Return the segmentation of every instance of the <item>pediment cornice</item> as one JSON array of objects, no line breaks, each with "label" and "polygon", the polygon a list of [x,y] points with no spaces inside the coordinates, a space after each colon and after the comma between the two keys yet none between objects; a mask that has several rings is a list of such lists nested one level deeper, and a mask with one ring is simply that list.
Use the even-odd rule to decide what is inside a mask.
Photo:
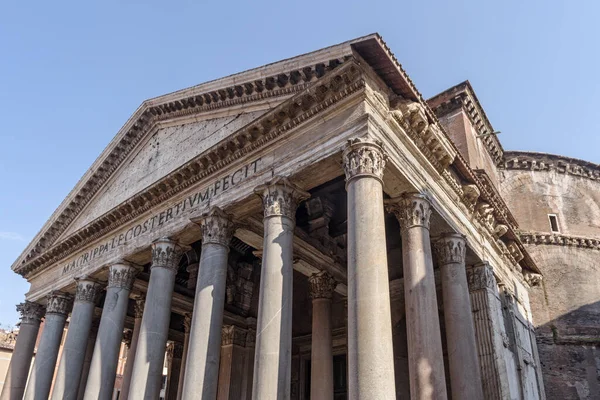
[{"label": "pediment cornice", "polygon": [[[270,142],[285,133],[314,117],[351,94],[365,86],[359,66],[350,56],[298,71],[289,73],[287,81],[281,75],[278,83],[270,81],[269,85],[270,96],[281,95],[272,92],[280,90],[288,94],[293,93],[292,97],[161,179],[154,184],[67,237],[56,242],[59,235],[80,211],[124,159],[125,153],[115,157],[108,156],[115,164],[101,168],[101,175],[94,175],[88,179],[91,188],[85,190],[86,196],[80,196],[67,213],[63,212],[41,237],[51,244],[29,251],[24,259],[12,265],[15,272],[27,277],[60,260],[186,189],[197,182],[217,172],[238,159]],[[209,95],[195,96],[206,100],[210,98],[209,104],[194,100],[193,106],[188,98],[186,108],[182,99],[177,105],[148,107],[143,113],[136,128],[131,135],[125,134],[128,148],[121,148],[118,152],[129,152],[141,138],[157,122],[196,109],[200,112],[207,111],[201,107],[217,107],[219,101],[227,102],[259,94],[225,90],[232,95]]]}]

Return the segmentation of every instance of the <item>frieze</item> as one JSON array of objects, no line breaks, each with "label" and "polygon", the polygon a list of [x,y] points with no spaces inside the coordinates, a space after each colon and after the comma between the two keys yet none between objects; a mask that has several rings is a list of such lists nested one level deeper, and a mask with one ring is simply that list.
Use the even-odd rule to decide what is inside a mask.
[{"label": "frieze", "polygon": [[347,183],[352,179],[363,176],[370,176],[382,181],[383,174],[388,156],[384,150],[381,141],[372,140],[368,138],[355,138],[349,140],[343,152],[343,165]]},{"label": "frieze", "polygon": [[111,265],[109,269],[108,280],[108,288],[121,288],[126,290],[130,290],[132,289],[135,278],[139,271],[139,269],[126,262],[118,262],[118,263]]},{"label": "frieze", "polygon": [[234,325],[224,325],[222,328],[222,339],[221,346],[232,345],[236,345],[244,347],[246,344],[247,331],[241,328]]},{"label": "frieze", "polygon": [[261,198],[263,202],[264,217],[280,216],[295,220],[295,214],[299,203],[304,200],[310,197],[310,194],[294,184],[284,177],[278,176],[266,184],[258,186],[255,191]]},{"label": "frieze", "polygon": [[77,287],[75,295],[75,302],[85,302],[89,303],[96,304],[103,290],[103,285],[96,281],[92,279],[85,277],[79,277],[75,279],[77,283]]},{"label": "frieze", "polygon": [[522,243],[530,245],[546,245],[569,246],[592,249],[593,250],[600,250],[600,239],[582,237],[560,234],[555,234],[536,232],[520,232],[520,238]]},{"label": "frieze", "polygon": [[53,314],[60,315],[66,317],[70,312],[72,308],[73,302],[73,296],[67,293],[62,292],[58,291],[53,291],[47,296],[46,315]]},{"label": "frieze", "polygon": [[209,202],[211,198],[222,193],[227,191],[243,181],[255,175],[261,166],[262,159],[258,158],[242,167],[232,173],[217,179],[207,186],[196,192],[179,202],[154,215],[105,241],[97,246],[82,254],[62,267],[61,275],[65,275],[82,269],[91,264],[94,260],[115,249],[124,246],[132,240],[140,236],[149,234],[167,224],[187,211],[191,210]]},{"label": "frieze", "polygon": [[231,216],[219,208],[220,207],[212,206],[208,213],[203,215],[199,220],[202,233],[202,243],[203,245],[211,243],[214,244],[219,244],[228,248],[235,229]]},{"label": "frieze", "polygon": [[465,264],[466,248],[466,241],[464,235],[453,233],[443,234],[434,244],[434,249],[440,264],[443,265],[454,263]]},{"label": "frieze", "polygon": [[45,313],[45,307],[38,303],[27,301],[21,303],[16,306],[16,310],[21,314],[21,324],[39,324]]},{"label": "frieze", "polygon": [[418,226],[429,229],[432,210],[431,204],[426,195],[418,193],[408,193],[397,198],[386,200],[385,202],[387,210],[395,215],[399,221],[401,229],[403,230]]},{"label": "frieze", "polygon": [[325,271],[320,272],[312,275],[308,278],[309,288],[309,294],[310,298],[314,300],[319,299],[332,299],[334,291],[337,285],[337,283],[331,275]]},{"label": "frieze", "polygon": [[179,262],[183,253],[183,249],[174,241],[168,238],[164,237],[152,242],[152,262],[151,269],[156,268],[165,268],[176,273],[178,269]]}]

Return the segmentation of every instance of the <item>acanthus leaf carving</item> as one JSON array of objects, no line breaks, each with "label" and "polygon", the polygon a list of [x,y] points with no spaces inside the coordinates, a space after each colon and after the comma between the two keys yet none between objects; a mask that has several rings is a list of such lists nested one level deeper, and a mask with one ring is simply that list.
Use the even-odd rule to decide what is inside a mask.
[{"label": "acanthus leaf carving", "polygon": [[129,263],[124,261],[120,261],[110,266],[109,270],[108,281],[108,288],[120,288],[128,290],[132,289],[135,278],[139,270],[135,267]]},{"label": "acanthus leaf carving", "polygon": [[407,193],[397,198],[386,200],[386,209],[394,214],[399,221],[401,229],[403,230],[418,226],[429,229],[432,210],[431,203],[426,195],[419,193]]},{"label": "acanthus leaf carving", "polygon": [[258,186],[255,191],[262,199],[263,203],[264,217],[280,216],[295,220],[295,214],[299,203],[304,200],[310,197],[310,194],[294,184],[284,177],[278,176],[266,184]]},{"label": "acanthus leaf carving", "polygon": [[354,138],[348,140],[347,144],[343,152],[343,164],[347,182],[357,177],[366,176],[373,177],[381,181],[382,180],[384,171],[388,156],[384,149],[381,141],[373,140],[369,138]]},{"label": "acanthus leaf carving", "polygon": [[179,262],[183,253],[183,249],[174,241],[166,237],[164,237],[157,240],[152,243],[152,263],[151,268],[165,268],[176,273],[178,269]]},{"label": "acanthus leaf carving", "polygon": [[224,325],[222,328],[222,337],[221,335],[222,340],[221,344],[222,346],[231,345],[236,345],[244,347],[246,344],[247,335],[247,331],[241,328],[234,325]]},{"label": "acanthus leaf carving", "polygon": [[60,315],[66,317],[70,312],[72,308],[73,302],[73,296],[67,293],[59,291],[51,291],[47,298],[46,315],[53,314]]},{"label": "acanthus leaf carving", "polygon": [[103,289],[103,285],[97,281],[93,279],[86,277],[79,277],[75,279],[77,283],[77,287],[75,297],[75,302],[86,302],[94,304],[98,301]]},{"label": "acanthus leaf carving", "polygon": [[235,230],[235,228],[230,215],[226,213],[218,207],[212,206],[208,213],[203,215],[200,220],[200,225],[202,232],[202,245],[210,243],[215,244],[219,244],[228,247]]},{"label": "acanthus leaf carving", "polygon": [[309,286],[309,293],[310,297],[314,300],[319,299],[332,299],[334,290],[337,286],[337,283],[333,277],[329,273],[325,271],[320,272],[312,275],[308,278]]},{"label": "acanthus leaf carving", "polygon": [[440,265],[444,265],[454,263],[465,264],[466,248],[466,241],[464,235],[453,233],[448,233],[441,236],[434,244],[434,249],[438,258]]},{"label": "acanthus leaf carving", "polygon": [[29,301],[24,301],[26,302],[21,303],[16,306],[16,310],[21,314],[21,324],[39,324],[45,313],[45,307],[38,303],[33,302]]}]

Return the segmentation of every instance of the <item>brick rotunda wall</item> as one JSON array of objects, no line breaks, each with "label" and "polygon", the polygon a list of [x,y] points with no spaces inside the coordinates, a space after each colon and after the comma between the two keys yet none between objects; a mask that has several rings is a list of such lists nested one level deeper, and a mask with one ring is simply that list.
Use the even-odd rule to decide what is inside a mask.
[{"label": "brick rotunda wall", "polygon": [[[500,191],[520,225],[522,240],[543,274],[542,282],[531,289],[530,297],[547,399],[600,399],[600,170],[600,166],[582,161],[544,154],[513,152],[506,152],[504,165],[499,171]],[[559,232],[552,232],[549,214],[555,214]]]}]

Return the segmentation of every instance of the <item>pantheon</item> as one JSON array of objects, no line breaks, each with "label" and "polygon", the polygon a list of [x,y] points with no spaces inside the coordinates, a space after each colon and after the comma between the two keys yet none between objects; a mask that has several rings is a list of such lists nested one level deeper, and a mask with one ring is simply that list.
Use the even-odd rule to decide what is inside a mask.
[{"label": "pantheon", "polygon": [[[521,202],[513,201],[503,182],[514,173],[545,173],[549,164],[579,166],[577,179],[600,180],[600,167],[573,159],[568,164],[538,153],[505,152],[470,83],[465,81],[430,99],[425,100],[381,37],[374,34],[144,101],[67,196],[11,268],[31,283],[23,303],[16,306],[23,319],[0,400],[85,399],[182,399],[223,400],[546,399],[545,365],[531,300],[544,280],[544,263],[534,256],[544,228],[551,238],[562,235],[553,229],[568,225],[557,209],[536,233],[524,232]],[[125,340],[128,351],[120,388],[114,389],[119,350]],[[583,244],[597,258],[600,241]]]}]

